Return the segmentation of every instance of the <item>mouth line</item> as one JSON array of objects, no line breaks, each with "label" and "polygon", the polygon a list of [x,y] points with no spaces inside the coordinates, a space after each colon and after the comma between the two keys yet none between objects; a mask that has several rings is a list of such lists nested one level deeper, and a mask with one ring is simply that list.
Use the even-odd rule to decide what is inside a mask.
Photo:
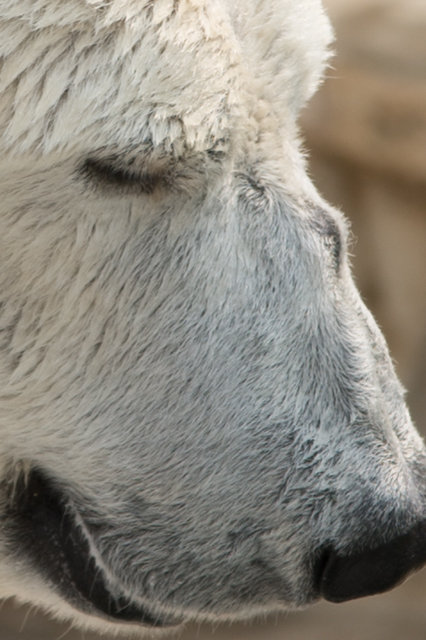
[{"label": "mouth line", "polygon": [[20,474],[11,487],[9,499],[8,518],[10,525],[10,540],[16,554],[24,553],[38,572],[42,574],[60,596],[72,606],[81,612],[119,623],[135,623],[151,627],[175,626],[183,621],[168,614],[154,613],[146,605],[136,602],[123,593],[113,593],[109,587],[104,571],[95,560],[83,521],[71,506],[69,501],[64,494],[43,472],[33,467],[29,472]]}]

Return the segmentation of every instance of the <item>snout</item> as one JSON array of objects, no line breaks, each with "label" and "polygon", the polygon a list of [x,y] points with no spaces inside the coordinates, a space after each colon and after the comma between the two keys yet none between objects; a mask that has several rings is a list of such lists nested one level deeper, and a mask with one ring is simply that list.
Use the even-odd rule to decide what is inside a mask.
[{"label": "snout", "polygon": [[351,555],[341,555],[333,550],[324,553],[319,579],[319,591],[321,596],[330,602],[341,602],[352,599],[379,593],[390,589],[402,581],[411,573],[426,563],[426,520],[423,520],[406,533],[374,548],[369,548]]}]

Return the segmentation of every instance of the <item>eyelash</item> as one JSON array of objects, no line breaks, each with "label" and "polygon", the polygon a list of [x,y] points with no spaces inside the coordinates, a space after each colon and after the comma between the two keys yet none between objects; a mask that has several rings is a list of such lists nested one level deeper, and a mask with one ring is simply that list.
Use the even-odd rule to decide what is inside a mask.
[{"label": "eyelash", "polygon": [[149,195],[152,194],[159,184],[164,182],[164,176],[146,173],[137,173],[119,168],[104,162],[90,158],[88,158],[83,164],[80,169],[80,173],[87,179],[101,188],[123,189],[130,190]]}]

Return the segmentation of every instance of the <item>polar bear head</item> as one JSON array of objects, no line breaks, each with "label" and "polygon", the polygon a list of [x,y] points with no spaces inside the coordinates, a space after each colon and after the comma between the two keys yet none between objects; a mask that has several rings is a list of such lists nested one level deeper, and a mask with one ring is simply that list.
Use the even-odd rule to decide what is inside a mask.
[{"label": "polar bear head", "polygon": [[16,595],[87,627],[121,630],[132,624],[152,629],[196,617],[228,618],[310,603],[321,596],[337,601],[386,590],[426,560],[426,452],[412,425],[382,336],[353,284],[347,258],[347,226],[342,214],[323,201],[307,177],[297,135],[297,113],[316,87],[327,60],[332,31],[317,0],[0,0],[0,560],[0,596]]}]

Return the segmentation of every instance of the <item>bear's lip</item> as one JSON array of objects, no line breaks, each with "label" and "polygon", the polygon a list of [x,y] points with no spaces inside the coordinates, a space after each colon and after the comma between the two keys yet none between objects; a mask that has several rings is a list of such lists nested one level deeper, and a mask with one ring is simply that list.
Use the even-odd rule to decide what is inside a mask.
[{"label": "bear's lip", "polygon": [[28,472],[20,473],[11,486],[7,518],[10,544],[14,551],[22,557],[23,552],[34,567],[66,602],[81,612],[105,619],[111,622],[130,623],[154,627],[172,626],[180,624],[182,620],[168,614],[154,612],[137,598],[129,598],[120,587],[112,589],[106,577],[105,572],[94,558],[93,547],[81,518],[64,493],[44,472],[37,468],[31,468]]}]

